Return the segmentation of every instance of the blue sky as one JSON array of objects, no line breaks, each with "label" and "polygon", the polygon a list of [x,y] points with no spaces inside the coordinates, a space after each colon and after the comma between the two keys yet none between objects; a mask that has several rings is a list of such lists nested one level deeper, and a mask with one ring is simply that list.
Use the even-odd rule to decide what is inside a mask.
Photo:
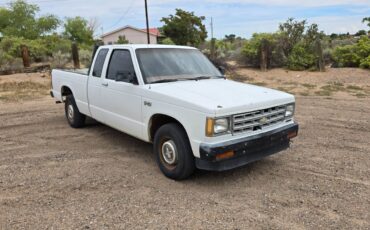
[{"label": "blue sky", "polygon": [[[216,38],[222,38],[226,34],[234,34],[244,37],[249,37],[255,32],[271,32],[276,31],[280,22],[284,22],[289,17],[293,17],[297,19],[307,19],[309,23],[318,23],[320,29],[327,33],[344,33],[348,32],[353,33],[361,29],[368,29],[365,24],[361,23],[362,18],[366,17],[370,17],[370,0],[285,0],[261,0],[257,1],[249,0],[148,0],[149,7],[150,27],[159,27],[163,24],[160,21],[161,17],[166,16],[175,12],[175,8],[180,8],[189,11],[194,11],[196,15],[206,16],[207,20],[205,22],[209,31],[210,18],[213,17],[214,23],[214,33]],[[145,28],[144,5],[144,0],[32,0],[27,2],[39,4],[41,10],[41,14],[52,13],[57,15],[61,18],[79,16],[97,19],[100,25],[96,35],[127,25],[131,25],[140,28]],[[0,0],[0,6],[3,6],[9,1],[5,0]]]}]

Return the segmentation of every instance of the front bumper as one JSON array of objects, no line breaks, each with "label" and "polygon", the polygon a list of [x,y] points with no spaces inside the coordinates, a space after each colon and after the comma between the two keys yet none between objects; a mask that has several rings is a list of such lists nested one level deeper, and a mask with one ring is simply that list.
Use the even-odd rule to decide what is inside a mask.
[{"label": "front bumper", "polygon": [[[212,171],[222,171],[236,168],[261,159],[273,154],[277,153],[290,147],[290,139],[294,137],[298,134],[299,125],[295,123],[290,125],[265,133],[236,140],[215,144],[200,144],[200,158],[196,158],[196,167],[200,169]],[[231,158],[224,160],[217,160],[216,156],[229,151],[233,151],[235,155]]]}]

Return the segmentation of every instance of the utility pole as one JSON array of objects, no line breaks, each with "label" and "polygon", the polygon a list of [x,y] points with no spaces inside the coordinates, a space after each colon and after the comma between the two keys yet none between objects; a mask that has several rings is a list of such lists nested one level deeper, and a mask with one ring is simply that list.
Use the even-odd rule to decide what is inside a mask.
[{"label": "utility pole", "polygon": [[211,17],[211,24],[210,22],[211,30],[211,38],[213,41],[214,36],[213,27],[213,17]]},{"label": "utility pole", "polygon": [[145,7],[146,19],[147,35],[147,40],[148,44],[150,44],[150,40],[149,25],[148,10],[147,4],[147,0],[145,0]]},{"label": "utility pole", "polygon": [[215,42],[213,30],[213,19],[211,16],[211,24],[210,22],[211,30],[211,59],[214,60],[215,58]]}]

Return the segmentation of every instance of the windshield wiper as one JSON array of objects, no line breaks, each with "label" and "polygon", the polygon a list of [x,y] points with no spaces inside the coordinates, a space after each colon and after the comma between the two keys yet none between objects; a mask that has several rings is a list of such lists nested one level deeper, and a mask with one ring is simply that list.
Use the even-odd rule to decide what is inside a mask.
[{"label": "windshield wiper", "polygon": [[217,78],[221,78],[225,79],[225,77],[223,76],[198,76],[200,77],[193,78],[189,78],[186,80],[196,80],[194,81],[204,80]]},{"label": "windshield wiper", "polygon": [[161,80],[150,82],[150,84],[161,83],[171,82],[175,82],[179,80],[177,79],[164,79],[162,80]]}]

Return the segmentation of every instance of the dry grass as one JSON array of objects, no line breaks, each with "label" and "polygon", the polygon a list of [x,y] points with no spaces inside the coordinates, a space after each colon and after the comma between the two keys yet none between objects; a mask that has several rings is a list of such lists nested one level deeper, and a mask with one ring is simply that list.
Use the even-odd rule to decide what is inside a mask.
[{"label": "dry grass", "polygon": [[348,85],[346,88],[349,90],[353,90],[358,91],[359,90],[363,90],[363,88],[355,85]]},{"label": "dry grass", "polygon": [[328,90],[320,90],[322,91],[317,91],[314,93],[318,96],[331,96],[332,95],[332,91]]},{"label": "dry grass", "polygon": [[49,90],[50,90],[50,86],[48,84],[44,84],[31,81],[25,81],[21,82],[8,82],[0,83],[0,101],[10,102],[14,102],[29,99],[33,99],[41,97],[47,95]]},{"label": "dry grass", "polygon": [[307,83],[303,84],[302,85],[302,86],[309,89],[313,89],[316,88],[316,85],[311,84]]}]

